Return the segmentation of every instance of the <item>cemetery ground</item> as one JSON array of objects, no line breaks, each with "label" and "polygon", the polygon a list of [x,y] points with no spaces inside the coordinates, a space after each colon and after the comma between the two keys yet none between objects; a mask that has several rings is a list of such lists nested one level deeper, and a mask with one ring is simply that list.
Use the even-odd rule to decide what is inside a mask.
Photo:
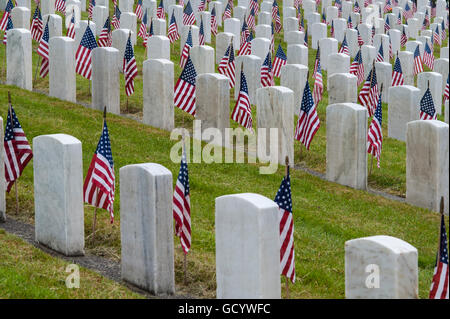
[{"label": "cemetery ground", "polygon": [[[427,298],[433,272],[439,225],[439,215],[430,211],[378,196],[325,181],[301,170],[291,170],[293,210],[295,227],[295,240],[297,281],[291,288],[291,298],[344,298],[344,242],[350,239],[374,235],[383,234],[401,238],[417,248],[419,253],[419,291],[422,298]],[[214,206],[215,198],[226,194],[252,192],[274,198],[284,172],[283,166],[274,175],[259,175],[259,164],[201,164],[189,163],[191,193],[193,241],[188,257],[188,284],[183,285],[183,255],[177,238],[174,238],[175,248],[175,276],[177,293],[198,297],[215,297],[215,267]],[[101,132],[101,112],[49,97],[43,94],[22,90],[15,87],[0,85],[0,112],[4,117],[7,112],[7,90],[11,92],[14,106],[30,142],[36,136],[44,134],[64,133],[76,136],[83,144],[83,167],[85,176]],[[156,162],[166,167],[172,172],[174,185],[180,163],[172,163],[168,155],[171,147],[177,141],[169,140],[170,133],[142,124],[133,119],[107,114],[116,172],[116,190],[120,183],[118,169],[124,165],[148,162]],[[85,205],[85,232],[87,253],[104,256],[117,260],[120,255],[120,193],[116,192],[114,224],[110,225],[107,211],[100,211],[95,242],[91,241],[93,208]],[[14,191],[7,195],[7,216],[32,224],[34,215],[33,200],[33,171],[31,162],[24,171],[18,183],[20,207],[19,215],[15,215],[15,198]],[[24,267],[16,262],[2,271],[12,273],[0,282],[0,291],[5,291],[15,274]],[[17,295],[30,297],[34,295],[21,285]],[[0,255],[12,248],[7,244],[1,244]],[[44,291],[40,297],[50,297],[55,296]],[[14,255],[22,249],[15,249],[9,252]],[[49,259],[42,264],[57,262]],[[86,282],[81,276],[81,285]]]},{"label": "cemetery ground", "polygon": [[[351,239],[382,234],[401,238],[418,249],[419,259],[419,296],[427,299],[435,262],[439,225],[439,214],[403,203],[325,181],[302,170],[292,170],[291,174],[297,283],[290,287],[290,298],[345,298],[344,242]],[[215,272],[214,200],[218,196],[235,193],[251,192],[274,198],[284,173],[283,166],[274,175],[259,175],[258,164],[201,164],[189,163],[192,213],[192,248],[188,256],[188,284],[183,285],[183,256],[178,239],[174,238],[175,248],[175,278],[177,292],[200,298],[214,298],[216,285]],[[83,147],[83,172],[85,176],[101,132],[101,112],[46,96],[48,92],[48,78],[38,78],[33,85],[34,93],[0,84],[0,115],[6,120],[7,108],[7,90],[11,92],[13,105],[31,144],[33,137],[44,134],[65,133],[80,139]],[[19,297],[63,298],[132,297],[139,296],[116,284],[88,271],[81,276],[81,284],[92,285],[92,291],[69,292],[63,283],[52,277],[37,278],[35,282],[20,284],[20,277],[35,269],[49,269],[48,275],[58,269],[64,279],[63,262],[47,255],[11,235],[2,234],[0,229],[0,257],[10,261],[9,267],[0,268],[0,288],[0,298]],[[139,74],[135,81],[135,92],[129,99],[129,108],[127,112],[123,76],[121,75],[121,113],[128,113],[126,117],[107,115],[116,174],[116,191],[120,183],[118,169],[127,164],[154,162],[165,166],[172,172],[174,186],[180,163],[171,163],[169,156],[170,149],[176,142],[169,139],[170,133],[142,124],[134,119],[142,119],[142,64],[147,56],[139,38],[135,50]],[[374,162],[372,173],[368,178],[368,187],[403,198],[406,192],[406,143],[387,137],[387,104],[383,104],[383,145],[380,170]],[[100,211],[95,242],[91,241],[93,208],[85,205],[85,233],[87,253],[106,257],[118,261],[120,257],[120,193],[116,192],[114,224],[110,225],[107,211]],[[323,71],[324,95],[317,109],[321,124],[308,152],[295,141],[295,165],[308,168],[323,174],[326,169],[326,140],[327,74]],[[33,197],[33,170],[31,161],[18,182],[20,207],[19,215],[15,215],[15,200],[14,191],[7,195],[7,216],[31,224],[34,216]],[[77,102],[83,105],[90,105],[90,82],[77,74]],[[192,131],[193,117],[175,107],[175,127],[184,127]],[[181,72],[179,65],[180,49],[178,40],[171,48],[171,59],[175,65],[174,80],[178,79]],[[33,41],[33,74],[38,62],[37,43]],[[309,70],[313,69],[316,50],[309,48]],[[230,92],[230,112],[234,106],[234,88]],[[5,49],[3,45],[0,49],[0,61],[5,61]],[[283,32],[276,35],[275,48],[283,37]],[[96,290],[108,291],[111,295],[95,295]],[[6,69],[2,66],[0,78],[4,83]],[[253,106],[253,122],[257,123],[255,106]],[[3,295],[2,291],[13,291],[14,296]],[[439,56],[439,47],[435,45],[435,55]],[[87,12],[82,12],[82,19],[87,19]],[[286,53],[286,43],[280,42]],[[309,85],[314,85],[309,73]],[[230,120],[232,128],[239,126]],[[67,32],[63,23],[63,36]],[[213,35],[211,46],[215,47]],[[32,13],[36,5],[32,2]],[[279,86],[279,78],[274,80]],[[442,46],[448,45],[446,39]]]}]

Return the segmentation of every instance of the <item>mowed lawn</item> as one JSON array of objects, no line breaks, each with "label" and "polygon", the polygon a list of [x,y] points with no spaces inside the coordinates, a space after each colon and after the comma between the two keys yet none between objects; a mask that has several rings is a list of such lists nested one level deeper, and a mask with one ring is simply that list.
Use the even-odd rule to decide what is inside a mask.
[{"label": "mowed lawn", "polygon": [[63,298],[67,299],[80,298],[142,298],[142,296],[133,292],[127,288],[96,273],[81,267],[79,269],[79,288],[67,288],[66,283],[66,278],[70,275],[72,270],[68,269],[69,263],[57,258],[51,256],[12,235],[7,234],[3,229],[0,229],[0,299],[13,298],[13,299],[34,298]]},{"label": "mowed lawn", "polygon": [[[326,182],[300,171],[292,171],[292,185],[295,228],[297,283],[291,287],[291,298],[344,298],[344,244],[346,240],[364,236],[383,234],[395,236],[407,241],[419,249],[420,285],[420,297],[427,297],[432,275],[438,238],[439,218],[437,214],[338,185]],[[199,297],[215,297],[214,199],[222,195],[244,192],[253,192],[274,198],[285,170],[281,167],[275,175],[259,175],[258,165],[244,164],[190,164],[189,166],[191,193],[193,233],[192,249],[188,257],[188,286],[183,284],[182,254],[176,237],[176,272],[177,290]],[[169,157],[170,149],[175,142],[169,139],[169,132],[158,130],[123,117],[108,115],[108,122],[116,171],[116,182],[115,223],[111,226],[106,211],[100,213],[99,230],[94,244],[90,239],[86,242],[88,251],[115,259],[120,259],[120,217],[119,168],[128,164],[151,162],[159,163],[171,170],[175,181],[180,163],[172,163]],[[85,175],[100,135],[101,127],[101,113],[80,106],[50,98],[45,95],[23,91],[12,87],[0,86],[0,113],[5,123],[7,112],[7,90],[11,90],[15,109],[29,139],[42,134],[65,133],[73,135],[82,141],[84,171]],[[369,181],[370,186],[402,197],[406,191],[406,143],[387,138],[387,105],[383,103],[383,147],[380,170],[376,166],[376,160]],[[326,87],[327,73],[323,72],[325,94],[317,109],[321,124],[308,152],[303,148],[300,155],[300,144],[295,141],[295,164],[301,164],[322,173],[326,171],[326,109],[328,102]],[[16,218],[32,223],[34,215],[32,161],[19,182],[21,213]],[[135,51],[138,67],[138,76],[135,80],[135,92],[129,99],[129,112],[135,117],[142,117],[142,63],[146,58],[142,40],[138,39]],[[77,75],[77,99],[79,103],[90,105],[90,94],[89,81]],[[192,129],[193,117],[175,108],[175,126]],[[178,40],[171,48],[171,58],[175,66],[175,82],[181,73],[179,65],[180,49]],[[85,206],[85,236],[91,235],[93,207]],[[48,77],[43,79],[38,77],[34,84],[36,90],[48,93]],[[121,112],[126,112],[126,99],[123,76],[121,74]],[[7,195],[8,214],[14,215],[15,199],[13,193]],[[33,77],[38,62],[37,45],[33,40]],[[279,42],[287,53],[287,47],[282,32],[275,37],[275,47]],[[313,69],[316,50],[309,49],[309,69]],[[234,89],[230,89],[230,112],[234,106]],[[0,61],[5,60],[5,46],[0,47]],[[253,110],[253,122],[257,126],[256,109],[254,105]],[[313,82],[310,71],[309,83],[312,90]],[[0,79],[5,80],[4,65]],[[435,55],[439,54],[439,47],[435,45]],[[213,35],[211,46],[215,48],[215,39]],[[32,1],[32,14],[36,5]],[[232,127],[237,127],[236,123],[230,121]],[[83,18],[87,20],[87,13],[83,13]],[[63,34],[67,33],[63,22]],[[274,80],[279,86],[279,78]]]},{"label": "mowed lawn", "polygon": [[[344,298],[344,242],[354,238],[381,234],[395,236],[408,242],[419,250],[420,297],[427,297],[433,271],[439,228],[439,215],[429,211],[322,180],[301,171],[292,170],[292,193],[295,227],[295,240],[297,281],[291,288],[291,298]],[[199,297],[215,297],[215,267],[214,204],[216,197],[232,193],[252,192],[274,198],[284,173],[284,168],[280,167],[275,175],[260,175],[258,164],[199,164],[189,163],[192,211],[192,249],[188,256],[188,285],[183,284],[182,255],[178,240],[174,237],[176,252],[176,279],[178,291]],[[169,140],[170,133],[144,125],[131,119],[107,114],[116,174],[115,222],[111,226],[107,211],[100,211],[96,241],[87,240],[86,245],[89,252],[116,259],[120,258],[120,191],[119,168],[128,164],[155,162],[165,166],[172,172],[174,184],[179,168],[179,163],[173,163],[169,157],[170,149],[177,141]],[[1,85],[0,90],[0,113],[5,121],[7,112],[7,90],[11,91],[14,107],[30,142],[36,136],[43,134],[65,133],[77,137],[83,144],[83,172],[85,176],[101,131],[102,113],[40,94]],[[13,191],[7,195],[7,214],[32,224],[34,215],[33,206],[33,162],[30,162],[19,181],[20,216],[15,215],[15,199]],[[85,236],[91,235],[93,208],[85,205]]]}]

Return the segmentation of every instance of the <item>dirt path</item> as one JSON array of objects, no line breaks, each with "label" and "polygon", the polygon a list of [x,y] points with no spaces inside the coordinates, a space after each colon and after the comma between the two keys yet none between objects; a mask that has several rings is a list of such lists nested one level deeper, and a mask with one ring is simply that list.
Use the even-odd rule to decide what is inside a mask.
[{"label": "dirt path", "polygon": [[85,256],[73,257],[67,257],[38,243],[34,240],[35,234],[34,225],[27,224],[7,216],[7,219],[5,223],[0,223],[0,229],[3,229],[7,232],[21,238],[30,244],[52,256],[62,259],[68,262],[73,263],[91,270],[126,287],[135,292],[143,295],[148,298],[164,298],[187,299],[193,298],[192,296],[176,294],[171,296],[155,296],[132,285],[123,281],[121,278],[121,270],[120,263],[110,259],[90,254],[86,254]]}]

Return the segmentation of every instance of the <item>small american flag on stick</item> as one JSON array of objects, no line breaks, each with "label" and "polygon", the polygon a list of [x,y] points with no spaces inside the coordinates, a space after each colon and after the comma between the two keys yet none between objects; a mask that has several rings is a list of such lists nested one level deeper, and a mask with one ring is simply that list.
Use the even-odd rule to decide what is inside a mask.
[{"label": "small american flag on stick", "polygon": [[224,56],[220,62],[218,68],[218,72],[228,77],[230,86],[232,89],[235,85],[235,62],[233,44],[231,41],[226,51]]},{"label": "small american flag on stick", "polygon": [[120,11],[118,6],[116,5],[114,8],[114,12],[113,17],[111,23],[114,27],[115,29],[119,29],[120,27],[120,21],[121,11]]},{"label": "small american flag on stick", "polygon": [[[16,115],[10,102],[5,130],[4,143],[4,148],[5,154],[4,158],[5,172],[5,178],[7,185],[7,191],[8,193],[14,183],[21,175],[24,169],[33,156],[32,150],[30,145]],[[8,91],[8,95],[10,99],[10,95]]]},{"label": "small american flag on stick", "polygon": [[6,3],[5,11],[0,22],[0,31],[6,31],[7,24],[8,22],[8,18],[10,17],[11,13],[11,11],[14,7],[12,0],[8,0],[7,5]]},{"label": "small american flag on stick", "polygon": [[364,65],[362,59],[362,53],[360,48],[352,63],[350,67],[350,71],[349,73],[354,75],[357,76],[357,86],[364,82]]},{"label": "small american flag on stick", "polygon": [[73,39],[75,39],[75,13],[73,10],[72,15],[72,17],[71,17],[69,25],[67,31],[67,36]]},{"label": "small american flag on stick", "polygon": [[261,83],[262,87],[266,87],[275,85],[274,84],[273,73],[273,69],[272,65],[271,56],[270,52],[268,52],[264,61],[261,67],[261,71],[260,73]]},{"label": "small american flag on stick", "polygon": [[66,9],[66,0],[56,0],[55,5],[55,10],[60,12],[64,14]]},{"label": "small american flag on stick", "polygon": [[14,28],[12,20],[10,15],[8,18],[8,21],[5,32],[4,31],[4,35],[2,43],[5,45],[7,45],[7,35],[8,31]]},{"label": "small american flag on stick", "polygon": [[404,78],[401,66],[400,60],[398,56],[398,52],[397,51],[397,56],[395,62],[392,77],[392,81],[391,86],[399,86],[404,84]]},{"label": "small american flag on stick", "polygon": [[441,215],[440,231],[439,242],[439,248],[437,253],[436,260],[432,282],[429,295],[429,299],[449,299],[449,284],[448,251],[447,235],[445,226],[444,213],[444,199],[445,198],[441,197],[440,209]]},{"label": "small american flag on stick", "polygon": [[48,18],[47,21],[44,31],[43,36],[42,36],[37,49],[37,54],[42,57],[42,60],[40,70],[40,75],[41,77],[45,77],[49,72],[49,35]]},{"label": "small american flag on stick", "polygon": [[249,99],[247,82],[245,75],[243,71],[243,66],[241,63],[240,85],[240,89],[237,101],[231,115],[232,120],[238,123],[252,132],[252,119],[250,99]]},{"label": "small american flag on stick", "polygon": [[371,123],[368,131],[367,144],[367,152],[373,156],[377,158],[377,167],[380,168],[380,159],[382,147],[383,134],[382,133],[382,102],[381,96],[382,86],[379,94],[378,101],[374,116]]},{"label": "small american flag on stick", "polygon": [[437,119],[437,115],[432,96],[431,92],[429,88],[429,83],[426,91],[420,102],[420,114],[419,116],[420,120],[435,120]]},{"label": "small american flag on stick", "polygon": [[191,245],[191,218],[190,195],[188,168],[184,146],[183,151],[180,168],[173,196],[173,217],[175,221],[175,230],[176,234],[180,239],[181,246],[185,255],[189,252]]},{"label": "small american flag on stick", "polygon": [[368,110],[369,117],[373,115],[378,101],[378,87],[376,74],[375,67],[375,63],[373,63],[373,66],[360,92],[358,99],[361,105],[365,106]]},{"label": "small american flag on stick", "polygon": [[196,23],[196,19],[193,11],[191,5],[190,1],[189,0],[183,12],[183,24],[186,25],[192,25]]},{"label": "small american flag on stick", "polygon": [[173,11],[172,14],[170,22],[168,29],[168,37],[170,41],[170,43],[174,43],[175,41],[179,39],[179,35],[177,26],[176,19]]},{"label": "small american flag on stick", "polygon": [[191,49],[193,45],[192,41],[192,37],[191,28],[189,28],[188,33],[188,34],[180,59],[180,67],[184,67],[188,58],[190,54],[190,49]]},{"label": "small american flag on stick", "polygon": [[32,19],[31,28],[30,27],[32,39],[39,42],[42,36],[44,27],[43,25],[43,21],[40,8],[39,5],[36,8]]},{"label": "small american flag on stick", "polygon": [[277,77],[280,77],[281,70],[282,66],[286,65],[287,61],[287,57],[283,50],[281,46],[281,44],[279,44],[274,60],[273,65],[273,75]]},{"label": "small american flag on stick", "polygon": [[124,55],[123,66],[123,70],[125,81],[125,90],[128,97],[134,93],[134,79],[138,74],[136,61],[135,59],[133,47],[131,43],[131,30],[128,38]]},{"label": "small american flag on stick", "polygon": [[196,111],[195,99],[196,79],[197,74],[193,64],[189,56],[188,56],[186,64],[175,86],[174,93],[174,105],[186,112],[194,116]]},{"label": "small american flag on stick", "polygon": [[423,68],[423,62],[420,53],[419,45],[417,45],[417,46],[414,53],[414,75],[416,75],[424,71]]},{"label": "small american flag on stick", "polygon": [[313,99],[308,81],[307,80],[304,90],[295,133],[295,139],[303,143],[308,151],[313,138],[320,126],[320,122],[315,105]]},{"label": "small american flag on stick", "polygon": [[105,117],[103,123],[103,130],[95,152],[92,159],[85,179],[83,188],[84,198],[84,202],[92,205],[95,207],[106,209],[110,214],[110,222],[113,223],[114,219],[114,212],[113,207],[115,195],[115,179],[114,166],[108,129]]},{"label": "small american flag on stick", "polygon": [[92,65],[91,61],[92,55],[92,50],[97,47],[97,44],[94,36],[88,23],[88,25],[78,48],[75,56],[76,64],[76,72],[87,79],[91,80],[92,70]]},{"label": "small american flag on stick", "polygon": [[279,206],[279,220],[280,242],[280,254],[281,274],[290,279],[292,283],[295,283],[295,265],[294,242],[294,225],[292,207],[291,190],[291,186],[289,172],[289,163],[287,162],[286,174],[283,179],[274,201]]},{"label": "small american flag on stick", "polygon": [[142,22],[143,16],[143,11],[142,0],[138,0],[135,10],[135,12],[137,19],[141,20]]},{"label": "small american flag on stick", "polygon": [[102,29],[98,39],[98,46],[101,47],[111,47],[112,43],[112,39],[111,26],[110,17],[108,16]]}]

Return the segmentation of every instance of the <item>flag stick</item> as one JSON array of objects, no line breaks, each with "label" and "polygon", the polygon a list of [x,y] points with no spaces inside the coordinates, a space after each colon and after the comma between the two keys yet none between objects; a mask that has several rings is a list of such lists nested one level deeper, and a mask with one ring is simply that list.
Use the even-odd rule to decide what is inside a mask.
[{"label": "flag stick", "polygon": [[187,255],[183,250],[184,256],[184,284],[187,285]]},{"label": "flag stick", "polygon": [[[285,165],[286,163],[285,172],[285,177],[287,178],[289,175],[289,159],[287,155],[285,158]],[[285,278],[286,288],[286,298],[288,299],[290,298],[289,287],[289,283],[287,275]]]}]

